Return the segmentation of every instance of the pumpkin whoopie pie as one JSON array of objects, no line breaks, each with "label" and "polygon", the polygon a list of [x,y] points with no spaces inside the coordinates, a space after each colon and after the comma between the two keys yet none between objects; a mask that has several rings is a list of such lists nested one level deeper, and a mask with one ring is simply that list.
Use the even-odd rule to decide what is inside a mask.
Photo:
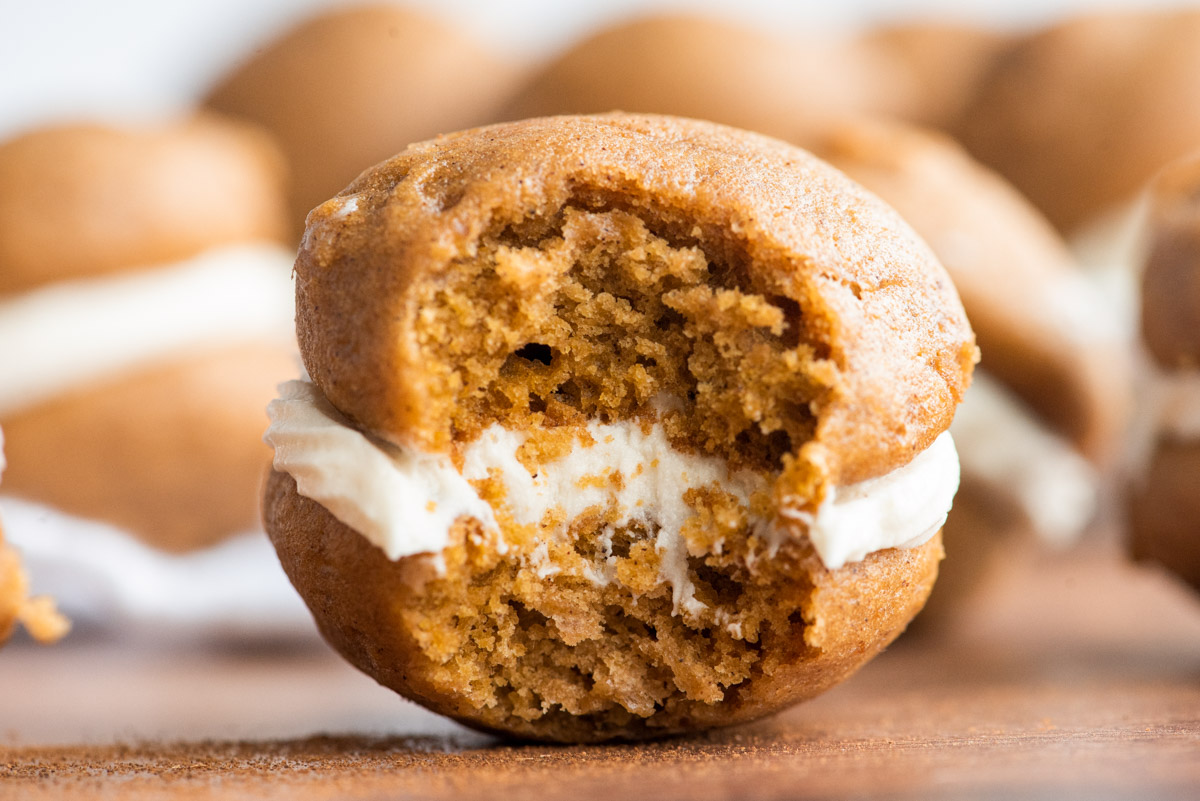
[{"label": "pumpkin whoopie pie", "polygon": [[253,528],[258,517],[257,481],[270,454],[259,441],[263,408],[277,382],[295,370],[293,315],[288,293],[291,252],[280,242],[286,235],[282,160],[266,136],[239,123],[204,115],[136,128],[81,124],[39,129],[0,145],[0,417],[9,441],[5,491],[81,517],[109,522],[162,549],[183,552]]},{"label": "pumpkin whoopie pie", "polygon": [[815,695],[845,678],[895,638],[925,602],[942,554],[940,531],[958,482],[958,462],[947,428],[969,382],[978,349],[953,286],[931,252],[890,208],[808,153],[778,141],[714,124],[667,117],[614,114],[536,119],[467,131],[415,145],[369,171],[312,213],[296,267],[297,330],[308,377],[284,386],[266,436],[276,454],[264,505],[265,524],[287,571],[329,642],[365,673],[425,706],[481,729],[556,742],[648,737],[746,721]]},{"label": "pumpkin whoopie pie", "polygon": [[1132,548],[1137,557],[1161,562],[1200,591],[1200,153],[1170,165],[1155,181],[1150,192],[1149,247],[1142,283],[1142,335],[1148,364],[1146,380],[1141,382],[1143,402],[1140,444],[1131,502]]}]

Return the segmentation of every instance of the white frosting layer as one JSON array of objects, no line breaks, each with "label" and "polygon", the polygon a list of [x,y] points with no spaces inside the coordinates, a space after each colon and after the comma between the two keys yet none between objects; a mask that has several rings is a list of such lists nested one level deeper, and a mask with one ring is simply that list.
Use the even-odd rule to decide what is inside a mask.
[{"label": "white frosting layer", "polygon": [[1122,341],[1130,341],[1136,334],[1140,293],[1138,285],[1147,247],[1145,234],[1149,212],[1149,197],[1143,193],[1096,217],[1073,233],[1068,243],[1084,274],[1097,287],[1104,299],[1101,309],[1111,317],[1110,325],[1116,328]]},{"label": "white frosting layer", "polygon": [[808,535],[826,567],[834,569],[859,560],[878,549],[915,547],[929,541],[945,523],[959,484],[959,461],[951,432],[943,432],[929,448],[919,454],[908,464],[882,476],[843,487],[836,487],[819,507],[815,515],[785,505],[780,511],[781,517],[806,523]]},{"label": "white frosting layer", "polygon": [[1163,370],[1156,365],[1147,353],[1139,354],[1137,376],[1139,390],[1137,413],[1127,441],[1127,468],[1132,477],[1144,479],[1160,437],[1178,440],[1200,440],[1200,370],[1194,369]]},{"label": "white frosting layer", "polygon": [[[685,522],[694,514],[682,497],[689,490],[716,485],[747,505],[753,492],[769,490],[766,479],[746,470],[731,475],[723,459],[683,453],[670,444],[660,423],[651,425],[647,433],[638,422],[625,421],[611,424],[592,422],[586,428],[595,444],[579,446],[560,459],[542,464],[535,477],[517,460],[517,452],[527,437],[494,424],[465,449],[463,477],[473,480],[498,475],[506,489],[506,504],[516,523],[526,525],[542,523],[547,514],[560,509],[566,521],[571,521],[590,508],[615,506],[617,516],[612,525],[622,527],[634,522],[658,525],[656,548],[661,557],[661,577],[672,585],[674,608],[695,609],[694,588],[687,577],[687,547],[681,532]],[[586,480],[598,477],[606,481]]]},{"label": "white frosting layer", "polygon": [[1200,439],[1200,369],[1168,371],[1157,371],[1151,380],[1146,391],[1148,400],[1152,405],[1151,411],[1158,432],[1179,439]]},{"label": "white frosting layer", "polygon": [[274,244],[245,244],[214,249],[173,265],[128,274],[63,283],[0,300],[0,414],[8,414],[43,401],[91,380],[196,348],[237,344],[249,341],[291,342],[294,316],[290,271],[294,255]]},{"label": "white frosting layer", "polygon": [[1048,543],[1067,545],[1078,537],[1095,514],[1098,502],[1098,477],[1094,468],[1064,440],[1050,433],[1035,421],[1023,404],[997,382],[981,372],[976,372],[972,385],[958,410],[951,429],[958,443],[963,472],[1013,496],[1021,506],[1036,530]]},{"label": "white frosting layer", "polygon": [[403,450],[355,430],[309,381],[291,381],[280,385],[281,398],[271,402],[267,409],[271,422],[263,439],[275,449],[273,467],[294,477],[299,493],[320,503],[339,520],[362,534],[393,560],[419,553],[437,553],[447,545],[449,529],[459,516],[474,517],[492,526],[496,525],[491,508],[446,458]]},{"label": "white frosting layer", "polygon": [[[723,459],[676,451],[658,423],[645,429],[637,422],[589,423],[590,446],[580,443],[566,456],[542,464],[535,477],[516,458],[526,436],[494,425],[464,449],[461,475],[447,459],[403,450],[354,430],[309,381],[292,381],[281,386],[282,397],[267,409],[272,422],[264,439],[275,448],[274,468],[294,476],[300,494],[315,500],[394,559],[418,553],[436,553],[447,545],[450,525],[460,516],[475,517],[491,528],[497,526],[493,511],[469,482],[487,478],[500,479],[506,490],[505,508],[518,525],[550,524],[557,510],[567,522],[595,506],[617,509],[617,526],[637,521],[658,527],[656,546],[662,560],[661,577],[671,584],[676,609],[693,610],[699,605],[687,575],[687,548],[680,530],[692,513],[682,496],[690,489],[715,485],[748,505],[752,494],[770,489],[767,479],[748,471],[730,473]],[[958,464],[953,441],[947,432],[909,464],[882,477],[834,490],[814,515],[785,507],[778,521],[756,521],[778,534],[808,533],[824,563],[834,569],[880,549],[916,546],[928,540],[944,523],[958,484]]]},{"label": "white frosting layer", "polygon": [[1122,342],[1128,339],[1130,331],[1129,313],[1126,307],[1127,290],[1119,285],[1124,279],[1118,276],[1070,272],[1056,276],[1043,287],[1037,298],[1043,305],[1044,319],[1052,322],[1066,340],[1082,345]]}]

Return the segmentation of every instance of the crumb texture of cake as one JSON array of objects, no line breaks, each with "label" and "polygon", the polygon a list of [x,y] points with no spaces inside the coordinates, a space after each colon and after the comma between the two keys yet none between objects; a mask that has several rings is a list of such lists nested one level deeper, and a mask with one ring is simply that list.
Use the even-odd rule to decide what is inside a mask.
[{"label": "crumb texture of cake", "polygon": [[892,211],[798,148],[718,126],[668,118],[608,115],[536,120],[464,132],[417,145],[359,177],[344,193],[313,211],[297,263],[297,328],[310,381],[289,382],[269,409],[276,467],[267,484],[264,520],[284,565],[331,644],[378,681],[468,725],[539,739],[581,741],[653,736],[745,721],[820,692],[845,677],[896,637],[924,602],[941,558],[940,530],[958,481],[957,456],[946,429],[967,385],[977,350],[958,299],[936,260]]},{"label": "crumb texture of cake", "polygon": [[[5,543],[2,526],[0,526],[0,645],[7,641],[18,623],[24,626],[33,638],[40,642],[51,643],[66,635],[70,628],[70,622],[57,609],[53,599],[45,596],[29,598],[29,584],[18,553]],[[0,475],[6,467],[3,431],[0,431]]]},{"label": "crumb texture of cake", "polygon": [[641,218],[622,210],[591,212],[568,205],[551,222],[551,230],[529,232],[507,245],[502,235],[482,241],[477,259],[460,265],[442,281],[429,282],[418,292],[417,342],[444,384],[434,390],[456,439],[471,441],[491,423],[521,429],[577,423],[594,418],[625,419],[646,411],[660,395],[688,402],[663,414],[663,424],[674,439],[688,441],[701,451],[763,467],[777,465],[793,443],[812,438],[814,419],[806,403],[827,390],[835,377],[827,358],[799,338],[795,301],[712,264],[697,245],[676,247],[648,231]]}]

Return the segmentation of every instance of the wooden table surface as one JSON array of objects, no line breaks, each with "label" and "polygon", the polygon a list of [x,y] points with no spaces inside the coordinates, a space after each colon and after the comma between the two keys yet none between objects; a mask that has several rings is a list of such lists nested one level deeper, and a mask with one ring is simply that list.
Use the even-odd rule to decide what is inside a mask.
[{"label": "wooden table surface", "polygon": [[443,721],[381,689],[319,645],[115,643],[84,632],[51,649],[17,643],[0,653],[0,798],[532,798],[540,800],[592,798],[1046,798],[1115,799],[1200,798],[1200,599],[1153,569],[1126,565],[1115,549],[1098,547],[1070,557],[1018,558],[946,626],[913,631],[848,682],[814,701],[752,726],[642,745],[563,747],[502,743]]}]

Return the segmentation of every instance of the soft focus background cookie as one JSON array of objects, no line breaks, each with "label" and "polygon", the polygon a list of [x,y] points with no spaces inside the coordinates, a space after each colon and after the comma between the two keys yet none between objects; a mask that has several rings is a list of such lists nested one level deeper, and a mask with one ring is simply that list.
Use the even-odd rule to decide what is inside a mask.
[{"label": "soft focus background cookie", "polygon": [[205,105],[259,123],[276,136],[290,164],[289,230],[299,233],[309,210],[340,190],[365,168],[394,154],[408,143],[489,120],[517,74],[517,69],[489,52],[459,28],[424,13],[395,6],[379,5],[335,10],[310,18],[259,50],[214,88]]},{"label": "soft focus background cookie", "polygon": [[896,76],[888,83],[881,87],[872,110],[919,125],[950,132],[959,130],[965,110],[978,91],[980,84],[999,59],[1020,41],[1020,34],[959,22],[901,22],[869,30],[860,37],[859,45],[881,59]]},{"label": "soft focus background cookie", "polygon": [[84,517],[102,519],[126,528],[153,545],[176,551],[199,547],[253,528],[257,517],[256,487],[268,453],[259,440],[265,404],[294,364],[288,272],[292,256],[279,242],[286,234],[281,159],[265,137],[242,124],[204,116],[147,127],[68,126],[31,132],[0,149],[0,228],[4,232],[0,276],[0,416],[7,429],[10,465],[4,491]]},{"label": "soft focus background cookie", "polygon": [[824,133],[802,142],[894,207],[930,245],[952,277],[977,334],[984,357],[982,368],[1002,382],[1054,430],[1085,454],[1100,461],[1115,456],[1128,410],[1130,389],[1125,345],[1101,294],[1090,284],[1064,243],[1042,216],[1008,183],[972,159],[950,138],[903,124],[860,119],[833,126]]},{"label": "soft focus background cookie", "polygon": [[1200,263],[1200,154],[1171,164],[1152,185],[1148,257],[1143,277],[1142,330],[1147,355],[1132,480],[1132,550],[1136,557],[1160,562],[1200,591],[1200,444]]},{"label": "soft focus background cookie", "polygon": [[982,85],[967,111],[961,131],[965,144],[977,158],[999,171],[1034,202],[1061,231],[1068,231],[1129,201],[1161,167],[1193,150],[1200,141],[1200,10],[1114,10],[1071,18],[1037,34],[1004,55]]},{"label": "soft focus background cookie", "polygon": [[71,124],[35,130],[0,144],[0,298],[56,281],[127,271],[185,258],[212,247],[250,241],[277,241],[287,232],[279,189],[284,179],[284,163],[266,135],[249,126],[204,114],[169,124],[124,129],[96,124]]},{"label": "soft focus background cookie", "polygon": [[815,151],[896,208],[935,251],[955,282],[982,348],[981,372],[952,426],[962,461],[964,482],[947,526],[947,582],[935,595],[929,611],[952,612],[967,591],[981,586],[983,573],[1036,540],[1061,547],[1077,539],[1097,512],[1100,471],[1085,461],[1111,462],[1122,440],[1131,391],[1127,351],[1097,289],[1091,286],[1054,230],[1029,203],[999,177],[977,163],[947,137],[897,123],[861,120],[834,126],[811,142]]},{"label": "soft focus background cookie", "polygon": [[182,551],[202,547],[254,528],[258,515],[257,489],[270,454],[260,443],[266,403],[274,396],[276,384],[294,371],[296,357],[284,344],[252,343],[191,354],[93,382],[48,401],[5,416],[10,467],[5,490],[62,509],[76,516],[106,520],[163,550]]},{"label": "soft focus background cookie", "polygon": [[1156,363],[1164,369],[1193,368],[1200,365],[1200,152],[1173,163],[1155,178],[1150,197],[1150,241],[1144,270],[1141,324],[1146,347]]},{"label": "soft focus background cookie", "polygon": [[797,35],[790,39],[729,21],[693,15],[679,14],[638,18],[603,29],[577,43],[534,73],[499,113],[499,119],[512,120],[556,114],[620,111],[669,114],[713,121],[780,137],[828,119],[871,106],[876,96],[885,94],[891,79],[889,65],[866,49],[856,49],[847,38]]}]

